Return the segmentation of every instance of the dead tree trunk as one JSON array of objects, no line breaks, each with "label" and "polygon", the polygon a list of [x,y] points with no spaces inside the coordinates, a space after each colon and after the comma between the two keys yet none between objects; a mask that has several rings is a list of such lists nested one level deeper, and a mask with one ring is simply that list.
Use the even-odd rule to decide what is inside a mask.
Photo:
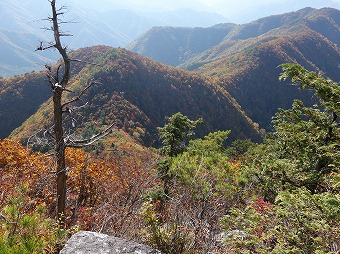
[{"label": "dead tree trunk", "polygon": [[[65,135],[63,124],[63,113],[71,113],[71,109],[82,108],[80,107],[71,107],[72,104],[80,100],[82,95],[95,83],[99,83],[92,80],[90,80],[87,85],[79,94],[68,101],[63,102],[63,92],[72,92],[67,87],[70,77],[70,64],[72,60],[68,56],[66,48],[61,43],[60,37],[65,36],[71,36],[67,34],[61,33],[59,27],[59,16],[64,14],[64,6],[57,10],[56,5],[56,0],[47,0],[50,2],[52,10],[52,16],[47,19],[52,23],[52,27],[47,29],[53,31],[54,38],[54,42],[49,44],[47,47],[44,47],[42,42],[36,50],[44,50],[52,48],[57,49],[62,58],[62,64],[59,64],[56,69],[46,65],[47,71],[47,75],[53,94],[53,137],[56,166],[56,187],[57,191],[56,212],[57,213],[56,217],[60,226],[65,227],[65,214],[67,195],[66,191],[67,187],[66,183],[67,177],[67,170],[65,162],[65,151],[67,147],[83,147],[91,145],[100,139],[112,132],[113,124],[109,125],[106,129],[88,139],[77,139],[70,134]],[[80,60],[74,60],[78,62]]]},{"label": "dead tree trunk", "polygon": [[56,141],[55,145],[56,165],[57,187],[57,202],[56,206],[57,214],[58,221],[63,225],[65,221],[65,217],[66,191],[66,180],[67,176],[66,176],[65,153],[65,147],[62,122],[62,105],[61,103],[62,93],[61,89],[56,89],[53,94],[54,116],[54,125],[55,141]]},{"label": "dead tree trunk", "polygon": [[58,50],[63,59],[64,69],[62,78],[60,82],[58,75],[56,78],[53,89],[54,124],[55,144],[56,167],[57,185],[57,201],[56,206],[57,218],[60,225],[65,225],[65,215],[66,193],[66,180],[67,178],[65,160],[65,148],[66,148],[64,140],[63,125],[62,114],[63,116],[62,104],[62,100],[63,88],[66,87],[69,80],[70,64],[67,54],[66,49],[61,45],[60,38],[61,35],[59,30],[58,17],[62,13],[58,13],[56,9],[55,0],[52,0],[51,3],[52,11],[52,15],[51,20],[53,24],[53,28],[55,43],[54,47]]}]

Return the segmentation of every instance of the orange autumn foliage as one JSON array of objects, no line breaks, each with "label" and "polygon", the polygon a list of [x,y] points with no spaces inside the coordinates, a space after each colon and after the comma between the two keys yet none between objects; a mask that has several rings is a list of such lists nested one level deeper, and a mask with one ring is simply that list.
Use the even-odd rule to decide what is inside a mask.
[{"label": "orange autumn foliage", "polygon": [[44,155],[39,153],[31,153],[30,150],[22,146],[19,142],[8,139],[0,140],[0,170],[1,174],[0,181],[0,185],[1,203],[2,203],[13,195],[15,191],[15,187],[22,185],[26,185],[30,187],[31,194],[38,191],[41,183],[49,174],[50,159]]},{"label": "orange autumn foliage", "polygon": [[[127,232],[138,232],[130,229],[139,226],[135,223],[140,219],[139,210],[142,194],[154,186],[157,182],[150,170],[153,166],[153,154],[135,147],[127,142],[123,142],[117,145],[127,149],[123,152],[112,152],[100,157],[92,155],[80,149],[66,149],[67,181],[67,207],[65,216],[68,225],[79,224],[83,229],[107,231],[117,235]],[[37,152],[33,152],[16,141],[8,139],[0,140],[0,208],[7,204],[8,199],[16,195],[16,187],[24,185],[28,186],[29,209],[33,209],[39,204],[46,206],[49,217],[55,217],[55,166],[53,158]]]}]

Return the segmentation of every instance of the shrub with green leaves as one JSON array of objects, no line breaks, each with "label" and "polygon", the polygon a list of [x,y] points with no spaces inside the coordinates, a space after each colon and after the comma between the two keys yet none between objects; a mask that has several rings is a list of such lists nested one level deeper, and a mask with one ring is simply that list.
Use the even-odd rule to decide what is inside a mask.
[{"label": "shrub with green leaves", "polygon": [[185,152],[173,158],[169,173],[175,180],[177,188],[186,188],[191,196],[192,201],[199,202],[199,201],[204,202],[215,199],[222,198],[231,200],[236,192],[237,186],[236,187],[237,176],[229,165],[228,158],[226,157],[225,150],[223,143],[227,138],[230,131],[219,131],[209,134],[202,139],[191,140]]},{"label": "shrub with green leaves", "polygon": [[27,188],[22,186],[18,191],[18,196],[11,199],[6,206],[2,209],[0,217],[0,253],[5,254],[29,254],[52,253],[57,253],[58,249],[65,243],[68,233],[66,230],[60,229],[54,221],[45,217],[45,209],[44,205],[31,206],[31,204],[25,195]]},{"label": "shrub with green leaves", "polygon": [[189,241],[189,237],[185,229],[186,228],[181,227],[179,222],[173,221],[169,221],[166,223],[161,223],[151,202],[145,202],[141,210],[141,214],[145,220],[146,226],[145,230],[143,233],[143,237],[146,238],[146,242],[152,246],[156,248],[165,254],[169,254],[178,253],[178,254],[185,253],[188,246]]},{"label": "shrub with green leaves", "polygon": [[340,175],[340,133],[338,117],[340,113],[340,89],[339,84],[294,64],[284,64],[281,79],[290,79],[302,89],[314,90],[319,102],[312,107],[307,107],[300,101],[295,101],[290,109],[280,109],[273,121],[275,131],[267,136],[264,143],[253,148],[249,151],[241,169],[242,174],[246,180],[246,188],[255,195],[264,197],[263,204],[269,201],[268,206],[261,210],[256,209],[255,201],[248,202],[247,207],[231,208],[221,221],[225,232],[225,247],[237,253],[334,253],[339,251],[340,213],[339,185]]},{"label": "shrub with green leaves", "polygon": [[284,71],[280,79],[290,79],[303,89],[313,90],[319,102],[312,107],[307,107],[300,101],[295,101],[291,109],[283,110],[281,108],[274,118],[273,122],[275,131],[267,136],[263,145],[257,147],[250,154],[249,159],[245,166],[250,181],[258,185],[267,199],[273,201],[279,191],[305,187],[313,193],[318,193],[328,191],[335,192],[339,192],[339,185],[334,180],[339,179],[340,157],[340,132],[338,115],[340,114],[340,89],[339,84],[323,77],[313,72],[309,72],[299,65],[286,64],[282,66]]},{"label": "shrub with green leaves", "polygon": [[[219,218],[224,215],[226,210],[233,205],[237,205],[240,199],[238,194],[240,191],[237,184],[239,180],[237,168],[231,166],[226,155],[226,151],[223,143],[227,138],[230,131],[219,131],[209,134],[201,139],[190,140],[188,146],[180,153],[175,156],[169,157],[160,164],[166,168],[168,177],[171,181],[167,198],[160,201],[154,200],[154,211],[158,211],[157,223],[153,220],[149,220],[149,225],[148,230],[154,233],[148,235],[161,246],[167,245],[168,241],[163,240],[169,232],[177,237],[167,248],[174,248],[178,251],[178,247],[171,247],[171,244],[178,245],[178,236],[184,235],[188,237],[185,246],[185,253],[207,253],[210,251],[218,249],[215,239],[216,235],[220,231]],[[156,218],[151,216],[149,212],[148,218]],[[171,253],[183,253],[181,252],[168,252]]]},{"label": "shrub with green leaves", "polygon": [[[339,241],[340,225],[340,195],[335,195],[328,193],[318,194],[312,195],[311,192],[304,188],[300,188],[290,192],[286,191],[280,192],[276,198],[275,203],[272,205],[261,202],[264,209],[258,209],[258,201],[253,201],[244,209],[233,209],[220,221],[226,233],[224,240],[227,247],[238,253],[248,253],[252,251],[258,253],[331,253],[336,250]],[[236,234],[233,232],[242,232],[242,235]]]}]

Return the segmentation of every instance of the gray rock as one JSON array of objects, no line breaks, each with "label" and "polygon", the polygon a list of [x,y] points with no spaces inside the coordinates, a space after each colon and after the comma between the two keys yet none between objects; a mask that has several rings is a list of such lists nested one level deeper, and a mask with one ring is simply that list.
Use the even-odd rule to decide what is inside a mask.
[{"label": "gray rock", "polygon": [[65,246],[61,251],[60,254],[160,254],[162,253],[149,247],[145,245],[141,244],[115,237],[111,237],[107,235],[94,232],[86,231],[80,231],[72,236],[68,241]]}]

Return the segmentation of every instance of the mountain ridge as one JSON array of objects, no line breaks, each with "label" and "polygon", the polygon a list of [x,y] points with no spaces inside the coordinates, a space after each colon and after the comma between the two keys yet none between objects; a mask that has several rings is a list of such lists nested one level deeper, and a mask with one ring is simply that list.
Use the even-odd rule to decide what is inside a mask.
[{"label": "mountain ridge", "polygon": [[[180,54],[187,54],[191,57],[178,66],[182,68],[197,72],[203,75],[215,78],[220,86],[231,94],[241,106],[252,120],[260,124],[261,128],[271,130],[271,119],[278,108],[288,108],[295,99],[303,99],[308,105],[313,102],[308,93],[304,94],[293,88],[288,89],[278,83],[278,78],[280,71],[278,66],[285,62],[292,62],[301,64],[308,69],[324,73],[333,80],[339,80],[340,56],[339,44],[340,34],[340,10],[329,8],[316,9],[310,8],[305,8],[296,12],[272,16],[260,19],[244,25],[227,25],[231,28],[223,40],[211,47],[207,47],[205,51],[190,55],[190,48]],[[179,49],[182,45],[178,45],[177,51],[170,51],[164,54],[168,45],[164,42],[159,45],[153,45],[155,42],[150,43],[157,52],[138,52],[148,56],[157,55],[157,60],[170,64],[177,61]],[[146,50],[149,42],[141,36],[141,42]],[[185,40],[175,38],[177,33],[173,32],[171,42]],[[153,34],[154,41],[157,39],[157,34]],[[166,55],[170,55],[173,59],[168,59]],[[187,33],[183,38],[189,38]],[[262,102],[257,98],[261,97]],[[223,23],[218,26],[223,27]],[[263,92],[262,96],[259,91]]]},{"label": "mountain ridge", "polygon": [[[197,54],[190,54],[190,48],[185,52],[179,52],[187,46],[177,42],[186,42],[189,38],[191,32],[199,28],[187,28],[188,32],[183,35],[180,29],[175,27],[171,28],[167,27],[152,29],[140,37],[129,45],[128,49],[165,63],[173,66],[181,65],[186,66],[186,61],[190,61],[190,57],[194,58],[209,51],[209,49],[227,44],[232,44],[237,43],[242,40],[259,37],[271,32],[275,37],[279,33],[295,33],[304,29],[310,18],[309,26],[313,26],[313,21],[315,21],[314,14],[320,19],[325,19],[331,24],[336,23],[332,31],[320,28],[322,34],[336,44],[340,44],[340,37],[339,33],[334,33],[334,29],[339,29],[339,15],[339,10],[328,8],[316,9],[308,7],[298,11],[266,17],[246,24],[238,25],[230,23],[216,25],[205,29],[209,32],[217,27],[224,28],[224,36],[223,40],[216,41],[214,46],[208,46],[203,50],[195,52]],[[165,36],[165,31],[168,33],[172,32],[171,34],[166,37],[171,37],[171,41],[159,43],[155,41]],[[177,51],[167,53],[167,45],[178,43]],[[187,54],[190,56],[185,61],[181,61],[177,58]],[[166,55],[172,53],[172,57],[170,60]],[[146,48],[149,44],[154,47]],[[334,20],[330,20],[332,15]],[[294,24],[299,21],[299,25]],[[277,31],[278,27],[282,30]],[[178,34],[175,33],[177,28]]]},{"label": "mountain ridge", "polygon": [[[270,120],[278,108],[287,108],[295,98],[303,99],[308,105],[314,102],[309,93],[301,92],[293,86],[278,82],[279,70],[278,65],[284,62],[299,62],[309,69],[324,73],[333,80],[337,80],[339,76],[339,49],[337,45],[338,36],[332,36],[332,31],[338,30],[339,11],[327,8],[319,10],[307,8],[295,13],[270,17],[269,20],[279,20],[281,27],[276,24],[266,25],[269,19],[262,19],[256,22],[255,36],[261,32],[261,36],[251,37],[252,33],[234,24],[219,24],[209,28],[153,28],[163,31],[181,31],[182,37],[174,47],[183,46],[181,54],[188,59],[186,68],[195,71],[191,72],[167,66],[123,49],[115,49],[103,46],[91,47],[69,52],[74,58],[99,64],[101,69],[96,70],[93,66],[78,62],[73,64],[72,75],[72,83],[78,91],[86,79],[92,78],[102,80],[105,85],[106,96],[98,89],[99,98],[92,94],[91,100],[96,101],[101,105],[106,105],[100,96],[105,97],[118,105],[116,109],[108,105],[96,113],[94,107],[89,114],[104,121],[102,116],[110,114],[110,110],[118,115],[119,128],[124,128],[132,135],[136,134],[142,142],[151,143],[152,137],[156,132],[155,126],[164,125],[164,117],[180,111],[192,118],[204,117],[207,123],[200,131],[201,133],[221,129],[233,129],[232,139],[239,137],[245,138],[252,136],[259,140],[258,126],[254,122],[259,123],[261,128],[271,129]],[[15,89],[10,93],[3,87],[11,82],[4,78],[0,83],[0,100],[10,101],[14,97],[19,103],[22,92]],[[17,127],[32,114],[38,110],[37,106],[49,99],[44,96],[38,105],[13,126]],[[18,77],[16,83],[28,84],[32,77],[42,76],[34,74]],[[247,39],[231,40],[227,35],[234,31],[233,36],[239,34]],[[15,103],[6,104],[6,110],[15,110]],[[233,119],[233,124],[227,124],[219,119]],[[7,114],[1,121],[7,122],[12,114]],[[204,42],[199,38],[205,38],[208,43],[196,44],[197,41]],[[31,120],[30,124],[40,121],[39,117]],[[48,113],[40,111],[40,118]],[[168,54],[177,55],[169,48]],[[264,28],[259,32],[259,23]],[[323,34],[316,31],[318,29],[324,30]],[[130,115],[130,119],[124,117],[125,114]],[[116,88],[113,92],[111,85]],[[321,28],[328,27],[327,31]],[[24,102],[27,98],[21,98]]]},{"label": "mountain ridge", "polygon": [[[139,53],[150,50],[154,51],[156,48],[156,54],[147,54],[145,55],[155,60],[166,64],[175,66],[185,62],[197,54],[219,44],[233,27],[234,24],[220,26],[216,25],[210,28],[198,28],[161,27],[155,27],[151,29],[137,40],[131,43],[126,49]],[[139,40],[150,40],[152,43],[147,43],[139,42]],[[181,37],[176,40],[174,32]],[[164,45],[169,45],[166,50],[162,46]],[[178,52],[175,52],[176,48],[178,48]],[[146,44],[148,48],[144,48]],[[171,40],[170,45],[168,40]],[[157,36],[154,39],[153,36]]]},{"label": "mountain ridge", "polygon": [[[115,122],[117,128],[124,130],[140,142],[150,145],[156,142],[157,127],[164,125],[164,118],[180,111],[192,119],[203,118],[204,122],[198,131],[199,137],[213,131],[224,129],[232,129],[231,140],[238,138],[251,138],[255,141],[260,141],[260,135],[255,125],[244,113],[228,93],[212,83],[208,78],[203,77],[198,74],[165,65],[124,49],[100,48],[100,54],[92,54],[97,56],[95,60],[96,65],[87,65],[78,69],[79,73],[74,75],[70,84],[69,89],[78,91],[86,84],[86,80],[90,79],[99,80],[102,85],[94,86],[84,99],[89,102],[87,107],[76,117],[78,123],[85,122],[80,126],[82,130],[92,122],[102,123]],[[36,113],[10,134],[14,137],[22,139],[36,133],[40,127],[47,126],[51,110],[51,104],[50,99],[42,103]],[[92,47],[72,52],[79,55],[92,51]]]},{"label": "mountain ridge", "polygon": [[[339,79],[339,49],[324,37],[317,33],[312,31],[306,31],[298,34],[266,42],[256,47],[247,55],[234,55],[237,63],[227,58],[204,65],[196,70],[202,74],[213,76],[219,78],[219,84],[225,88],[238,102],[249,116],[256,122],[266,129],[270,129],[271,118],[279,108],[289,108],[294,99],[302,99],[308,106],[314,102],[309,93],[303,91],[299,91],[296,87],[277,82],[280,71],[279,65],[285,62],[291,62],[298,63],[304,66],[308,69],[323,72],[330,78],[335,80]],[[230,72],[236,71],[234,75],[227,75],[228,71],[219,66],[230,66]],[[263,101],[258,101],[259,97]]]}]

